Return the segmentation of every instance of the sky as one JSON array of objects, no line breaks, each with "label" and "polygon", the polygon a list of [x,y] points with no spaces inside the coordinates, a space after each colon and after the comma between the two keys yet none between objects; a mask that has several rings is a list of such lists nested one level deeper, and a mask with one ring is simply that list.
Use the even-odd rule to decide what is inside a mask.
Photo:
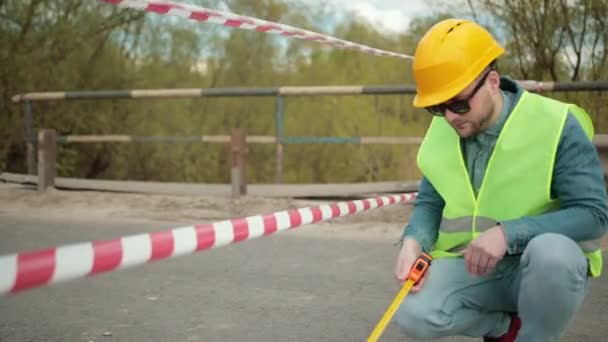
[{"label": "sky", "polygon": [[404,32],[412,18],[423,15],[429,10],[428,1],[420,0],[304,0],[312,5],[317,4],[321,2],[335,5],[350,11],[363,18],[377,27],[380,32]]}]

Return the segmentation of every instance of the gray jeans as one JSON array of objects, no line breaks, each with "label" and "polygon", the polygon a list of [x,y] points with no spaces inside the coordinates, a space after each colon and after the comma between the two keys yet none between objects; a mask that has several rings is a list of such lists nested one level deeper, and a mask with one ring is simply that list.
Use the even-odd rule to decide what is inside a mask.
[{"label": "gray jeans", "polygon": [[521,256],[507,256],[497,264],[495,272],[487,276],[475,277],[466,272],[464,258],[445,258],[434,260],[429,270],[429,277],[420,292],[410,294],[401,305],[395,318],[403,333],[418,339],[433,339],[448,336],[500,336],[506,332],[510,323],[510,312],[517,312],[522,321],[522,327],[517,337],[517,342],[556,342],[565,332],[588,291],[588,262],[576,243],[563,235],[553,234],[542,234],[531,240]]}]

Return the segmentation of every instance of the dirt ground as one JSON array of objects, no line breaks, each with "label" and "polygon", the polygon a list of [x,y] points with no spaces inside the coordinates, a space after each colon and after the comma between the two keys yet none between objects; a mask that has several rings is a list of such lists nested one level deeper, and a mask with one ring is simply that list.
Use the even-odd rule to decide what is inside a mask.
[{"label": "dirt ground", "polygon": [[[232,199],[228,197],[182,196],[118,193],[86,191],[72,191],[50,190],[44,193],[39,193],[32,187],[9,183],[0,183],[0,211],[7,214],[26,215],[37,217],[68,219],[86,215],[88,219],[101,218],[108,220],[121,220],[181,222],[188,224],[207,223],[228,219],[270,213],[284,210],[316,206],[327,203],[333,203],[343,200],[334,200],[328,201],[292,199],[264,198],[247,196],[240,199]],[[407,222],[412,206],[407,204],[395,204],[384,208],[370,210],[347,216],[328,220],[321,224],[340,224],[342,231],[347,224],[352,233],[364,238],[377,238],[379,233],[398,237]]]}]

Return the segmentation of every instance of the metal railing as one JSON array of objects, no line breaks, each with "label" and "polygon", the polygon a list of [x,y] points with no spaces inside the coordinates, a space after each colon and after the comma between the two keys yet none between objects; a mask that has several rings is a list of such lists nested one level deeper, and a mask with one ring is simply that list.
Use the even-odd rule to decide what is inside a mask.
[{"label": "metal railing", "polygon": [[[245,88],[179,89],[122,90],[59,92],[37,92],[14,95],[13,102],[22,103],[25,126],[25,141],[27,148],[27,169],[29,174],[35,174],[36,166],[36,148],[37,140],[33,117],[32,102],[41,101],[123,99],[139,100],[144,99],[211,97],[275,97],[275,136],[247,136],[247,143],[276,144],[275,182],[280,184],[283,180],[283,150],[285,144],[329,143],[338,144],[393,144],[404,145],[420,143],[421,137],[384,137],[289,136],[284,133],[284,97],[301,96],[385,95],[416,94],[415,86],[387,86],[319,86],[297,87]],[[228,143],[232,140],[229,135],[191,136],[164,136],[102,135],[72,135],[55,137],[58,143],[127,142],[183,142]],[[523,80],[518,82],[524,89],[535,92],[608,91],[608,81],[570,82],[540,82]],[[594,142],[602,148],[607,138],[599,135]]]}]

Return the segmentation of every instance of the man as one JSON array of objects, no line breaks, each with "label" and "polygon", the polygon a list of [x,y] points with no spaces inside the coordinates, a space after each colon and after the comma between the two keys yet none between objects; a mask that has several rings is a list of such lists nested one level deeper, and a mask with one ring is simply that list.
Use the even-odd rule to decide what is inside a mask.
[{"label": "man", "polygon": [[494,62],[505,51],[484,28],[468,20],[448,19],[437,24],[428,31],[418,44],[413,65],[417,88],[414,106],[426,108],[434,117],[420,148],[417,161],[423,177],[410,221],[404,232],[395,272],[397,278],[403,281],[416,258],[424,251],[433,255],[433,262],[427,273],[397,311],[396,320],[405,334],[420,339],[430,339],[456,335],[483,337],[484,341],[555,342],[563,335],[587,293],[589,279],[599,276],[602,268],[602,256],[598,241],[607,231],[608,207],[603,172],[597,152],[592,142],[593,128],[588,115],[581,108],[527,92],[511,79],[499,76]]}]

